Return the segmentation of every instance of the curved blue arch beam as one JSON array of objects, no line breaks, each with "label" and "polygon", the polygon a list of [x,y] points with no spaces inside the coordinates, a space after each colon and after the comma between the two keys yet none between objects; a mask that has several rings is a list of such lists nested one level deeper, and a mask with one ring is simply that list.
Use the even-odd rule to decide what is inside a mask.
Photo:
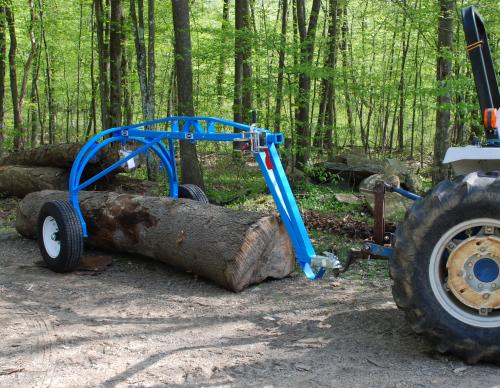
[{"label": "curved blue arch beam", "polygon": [[[86,142],[78,154],[72,167],[69,182],[70,201],[77,214],[82,226],[84,237],[88,237],[86,224],[80,209],[78,196],[79,192],[97,181],[139,154],[152,151],[158,155],[169,180],[170,197],[178,198],[178,180],[174,146],[175,140],[187,140],[193,143],[200,141],[248,142],[252,153],[256,159],[282,219],[291,241],[298,261],[307,278],[312,279],[322,278],[327,268],[340,268],[340,263],[335,255],[320,256],[316,254],[309,237],[278,154],[276,146],[285,142],[281,133],[272,134],[269,130],[213,117],[198,117],[174,116],[142,123],[108,129],[94,136]],[[138,148],[93,176],[82,182],[82,176],[86,167],[105,147],[117,142],[124,146],[131,141],[142,143]],[[239,129],[240,133],[225,133],[216,131],[218,126],[225,126]],[[164,131],[148,130],[151,126],[164,124]],[[313,266],[320,267],[318,271],[314,271]]]}]

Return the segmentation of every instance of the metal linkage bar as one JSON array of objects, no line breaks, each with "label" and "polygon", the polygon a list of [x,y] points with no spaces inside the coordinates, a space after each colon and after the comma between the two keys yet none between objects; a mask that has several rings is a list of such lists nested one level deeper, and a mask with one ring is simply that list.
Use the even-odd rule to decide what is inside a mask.
[{"label": "metal linkage bar", "polygon": [[[284,142],[283,134],[273,134],[269,130],[212,117],[193,117],[177,116],[126,126],[108,129],[92,137],[82,148],[76,158],[71,171],[69,183],[70,202],[76,211],[82,225],[84,236],[87,237],[87,228],[78,202],[78,193],[136,156],[151,150],[158,155],[169,179],[170,197],[178,198],[178,180],[176,166],[174,140],[187,140],[194,143],[198,141],[224,141],[228,142],[239,141],[249,142],[251,151],[258,163],[290,238],[302,270],[309,279],[315,279],[323,276],[327,268],[341,269],[340,263],[335,255],[325,252],[325,256],[316,255],[303,221],[275,146]],[[86,166],[104,147],[117,142],[124,146],[131,141],[142,143],[140,147],[131,152],[92,177],[81,183],[82,175]],[[232,127],[242,131],[239,133],[216,133],[216,124]],[[165,124],[165,131],[153,131],[148,128],[159,124]],[[320,266],[318,272],[313,271],[313,266]],[[164,144],[166,140],[168,147]]]}]

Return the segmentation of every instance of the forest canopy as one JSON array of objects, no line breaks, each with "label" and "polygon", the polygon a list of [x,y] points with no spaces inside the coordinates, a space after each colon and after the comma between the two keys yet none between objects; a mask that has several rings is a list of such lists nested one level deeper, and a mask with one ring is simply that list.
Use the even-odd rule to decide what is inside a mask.
[{"label": "forest canopy", "polygon": [[[309,159],[333,155],[338,148],[358,146],[375,158],[394,154],[423,161],[433,150],[436,131],[444,131],[444,139],[454,145],[469,144],[473,135],[482,136],[477,98],[465,47],[459,9],[473,3],[466,1],[401,0],[397,1],[322,0],[236,0],[189,1],[188,29],[190,33],[192,73],[192,101],[194,114],[227,118],[250,123],[254,110],[260,126],[280,131],[292,140],[298,163],[306,163]],[[179,1],[122,0],[3,0],[0,15],[0,96],[3,114],[0,118],[0,152],[52,143],[83,141],[92,134],[105,128],[178,113],[179,108],[173,11]],[[488,27],[493,58],[497,58],[500,43],[499,6],[498,0],[479,0],[475,4]],[[449,70],[443,79],[439,79],[439,66]],[[446,113],[444,122],[437,118],[437,111]]]}]

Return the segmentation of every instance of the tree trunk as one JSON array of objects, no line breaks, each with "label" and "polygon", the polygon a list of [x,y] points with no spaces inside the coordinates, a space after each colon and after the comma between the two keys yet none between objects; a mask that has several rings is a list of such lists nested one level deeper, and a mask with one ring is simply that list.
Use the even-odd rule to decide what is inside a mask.
[{"label": "tree trunk", "polygon": [[[219,285],[232,291],[240,291],[252,284],[260,282],[269,277],[282,278],[290,274],[294,266],[294,258],[290,241],[284,228],[275,216],[268,216],[251,212],[244,212],[188,200],[175,200],[168,198],[149,197],[105,192],[81,192],[80,203],[89,231],[88,243],[95,247],[127,252],[152,258],[212,280]],[[30,194],[19,203],[16,222],[16,230],[25,237],[34,238],[36,234],[35,226],[38,213],[44,201],[67,198],[67,192],[44,191]]]},{"label": "tree trunk", "polygon": [[[49,121],[48,136],[49,134],[49,143],[52,144],[55,142],[56,128],[56,122],[57,124],[56,115],[57,116],[55,99],[54,92],[52,63],[49,52],[47,42],[45,31],[44,18],[44,13],[42,4],[40,0],[38,0],[39,15],[40,19],[41,36],[43,43],[45,59],[47,93]],[[43,125],[42,130],[43,132]]]},{"label": "tree trunk", "polygon": [[147,65],[144,31],[144,13],[143,0],[138,0],[137,12],[136,9],[135,0],[130,0],[130,13],[132,25],[136,55],[137,75],[138,73],[139,84],[141,95],[143,119],[148,120],[153,119],[149,116],[148,107],[148,94]]},{"label": "tree trunk", "polygon": [[[236,0],[235,5],[235,70],[234,93],[233,118],[235,122],[246,123],[250,123],[250,115],[252,108],[252,77],[250,61],[252,46],[251,40],[250,11],[250,7],[249,0]],[[233,150],[237,152],[240,151],[239,142],[233,142]],[[235,133],[240,131],[234,128]]]},{"label": "tree trunk", "polygon": [[315,37],[318,18],[321,2],[320,0],[313,0],[309,21],[309,24],[306,30],[305,7],[305,0],[297,0],[297,22],[301,46],[300,51],[300,65],[298,87],[298,94],[296,116],[296,123],[297,145],[298,147],[296,160],[297,166],[303,168],[309,158],[310,144],[309,105],[311,81],[308,68],[311,66],[314,52]]},{"label": "tree trunk", "polygon": [[83,5],[84,7],[83,1],[80,2],[79,23],[79,40],[78,44],[77,67],[77,80],[76,103],[76,137],[77,141],[79,140],[80,130],[80,92],[81,74],[82,54],[81,45],[82,41],[83,21]]},{"label": "tree trunk", "polygon": [[283,85],[285,64],[286,44],[287,23],[288,15],[288,0],[282,0],[281,28],[280,45],[279,51],[278,68],[277,88],[276,91],[275,103],[274,124],[274,129],[277,131],[281,131],[281,108],[283,104]]},{"label": "tree trunk", "polygon": [[133,121],[132,93],[131,87],[130,74],[130,70],[129,53],[127,50],[127,44],[125,31],[124,27],[126,18],[122,17],[122,21],[121,48],[122,52],[121,71],[121,80],[123,96],[123,125],[131,125]]},{"label": "tree trunk", "polygon": [[121,81],[121,66],[122,62],[121,39],[122,9],[121,0],[111,0],[111,7],[109,51],[110,75],[110,91],[109,100],[110,108],[109,110],[110,114],[109,121],[110,127],[117,127],[121,126],[121,112],[122,104]]},{"label": "tree trunk", "polygon": [[108,44],[106,41],[106,37],[109,23],[107,21],[107,11],[103,7],[102,0],[94,0],[95,19],[96,25],[97,40],[99,69],[99,84],[100,98],[101,116],[102,130],[110,128],[109,115],[109,83],[108,79],[109,69],[109,49]]},{"label": "tree trunk", "polygon": [[[398,131],[398,150],[401,155],[404,150],[404,128],[405,106],[405,96],[406,68],[405,70],[407,56],[410,42],[411,33],[411,29],[406,33],[406,14],[403,19],[402,30],[402,42],[403,50],[402,48],[401,70],[400,79],[398,87],[399,101],[399,108]],[[404,7],[405,12],[408,12],[407,8],[407,4],[406,0],[403,0],[402,6]]]},{"label": "tree trunk", "polygon": [[[218,108],[222,109],[223,102],[224,98],[224,93],[223,89],[224,83],[224,79],[226,60],[226,56],[222,49],[219,58],[218,70],[217,74],[216,85],[218,104]],[[223,0],[223,5],[222,22],[221,31],[222,37],[225,41],[227,31],[229,27],[229,6],[230,0]]]},{"label": "tree trunk", "polygon": [[6,57],[6,9],[2,6],[0,9],[0,157],[3,155],[5,134],[4,133],[4,119],[5,77],[6,63],[5,65]]},{"label": "tree trunk", "polygon": [[453,24],[454,0],[440,0],[440,12],[438,28],[438,46],[437,73],[438,89],[436,119],[436,131],[434,147],[434,157],[432,178],[435,185],[439,182],[448,178],[448,166],[441,164],[450,143],[450,106],[451,100],[448,82],[451,76],[451,60],[449,56],[452,49],[453,31]]},{"label": "tree trunk", "polygon": [[[173,21],[174,25],[175,45],[175,63],[177,83],[178,109],[178,115],[193,116],[194,111],[192,95],[193,91],[190,25],[188,0],[172,0]],[[202,174],[197,155],[196,146],[187,140],[180,140],[181,172],[181,177],[182,183],[188,183],[195,184],[203,188],[204,186]]]},{"label": "tree trunk", "polygon": [[328,155],[332,155],[333,141],[333,135],[335,130],[334,125],[336,121],[335,112],[335,81],[334,77],[337,59],[337,30],[338,0],[329,0],[329,11],[328,38],[327,53],[324,66],[327,71],[329,76],[323,78],[321,87],[320,100],[320,111],[318,115],[318,123],[316,131],[317,135],[315,146],[321,147],[327,150]]},{"label": "tree trunk", "polygon": [[17,150],[21,148],[21,142],[23,130],[22,116],[19,104],[19,99],[17,77],[16,61],[17,39],[16,35],[14,14],[10,7],[6,7],[6,17],[9,29],[10,42],[9,55],[9,67],[10,85],[13,109],[14,131],[14,150]]},{"label": "tree trunk", "polygon": [[[155,44],[154,0],[148,0],[148,46],[146,50],[144,16],[144,4],[143,0],[137,0],[137,11],[135,0],[130,0],[130,10],[136,55],[136,60],[141,96],[143,118],[146,122],[155,119],[155,81],[156,75],[155,54],[154,50]],[[159,163],[157,158],[152,153],[148,153],[147,158],[147,175],[149,180],[156,180],[158,176]]]}]

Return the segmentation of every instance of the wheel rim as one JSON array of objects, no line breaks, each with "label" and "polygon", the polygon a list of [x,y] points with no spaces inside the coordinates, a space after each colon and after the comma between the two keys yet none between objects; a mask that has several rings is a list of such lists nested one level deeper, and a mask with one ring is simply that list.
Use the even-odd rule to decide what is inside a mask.
[{"label": "wheel rim", "polygon": [[61,247],[59,236],[59,228],[57,223],[55,219],[51,216],[47,216],[44,221],[42,229],[43,241],[45,249],[47,253],[51,258],[55,258],[59,255]]},{"label": "wheel rim", "polygon": [[500,220],[481,218],[464,222],[455,226],[442,236],[434,248],[430,259],[429,276],[432,290],[438,302],[452,316],[462,322],[473,326],[485,328],[500,327]]}]

